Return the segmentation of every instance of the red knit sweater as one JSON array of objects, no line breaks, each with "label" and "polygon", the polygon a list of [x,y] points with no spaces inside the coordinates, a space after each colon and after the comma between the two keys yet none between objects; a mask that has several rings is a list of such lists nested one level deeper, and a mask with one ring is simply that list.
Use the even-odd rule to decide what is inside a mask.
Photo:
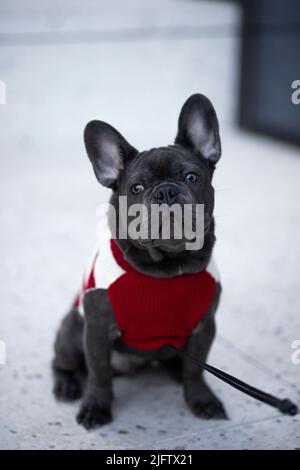
[{"label": "red knit sweater", "polygon": [[76,306],[80,306],[84,294],[87,290],[98,287],[107,289],[109,297],[124,343],[132,347],[145,350],[153,350],[167,344],[180,348],[184,345],[192,331],[203,318],[215,294],[217,274],[211,263],[205,271],[194,274],[182,275],[167,279],[157,279],[144,274],[138,271],[125,260],[122,252],[114,240],[110,239],[109,234],[103,234],[102,242],[93,258],[92,264],[84,281],[82,290],[76,301]]}]

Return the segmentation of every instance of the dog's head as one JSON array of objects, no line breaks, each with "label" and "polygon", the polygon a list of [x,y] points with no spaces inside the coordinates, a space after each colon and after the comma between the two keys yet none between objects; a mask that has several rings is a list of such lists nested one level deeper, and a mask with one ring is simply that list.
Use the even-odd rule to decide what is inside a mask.
[{"label": "dog's head", "polygon": [[[208,230],[212,219],[214,204],[214,190],[212,184],[212,178],[215,166],[221,155],[221,148],[217,116],[212,104],[204,95],[194,94],[186,101],[180,113],[178,124],[178,131],[174,145],[152,149],[147,151],[140,152],[130,145],[118,131],[108,124],[100,121],[91,121],[85,128],[84,137],[87,153],[92,164],[96,177],[101,184],[113,190],[112,202],[118,213],[120,209],[119,196],[127,196],[127,209],[136,204],[143,204],[147,209],[154,205],[165,204],[169,206],[178,205],[182,207],[187,204],[194,206],[198,204],[204,204],[204,230]],[[181,239],[174,237],[172,229],[170,239],[158,238],[151,238],[151,229],[147,240],[140,238],[130,241],[141,248],[155,247],[168,252],[179,252],[184,250],[184,231]],[[126,216],[126,223],[130,223],[132,219]]]}]

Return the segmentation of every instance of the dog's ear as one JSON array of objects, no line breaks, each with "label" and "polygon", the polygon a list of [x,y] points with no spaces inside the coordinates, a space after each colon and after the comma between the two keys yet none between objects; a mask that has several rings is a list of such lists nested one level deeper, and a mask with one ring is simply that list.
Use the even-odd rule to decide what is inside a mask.
[{"label": "dog's ear", "polygon": [[219,134],[219,126],[217,116],[214,107],[208,98],[201,94],[194,94],[186,101],[181,110],[178,122],[178,132],[174,143],[187,147],[209,161],[214,164],[218,161],[221,155],[221,146]]},{"label": "dog's ear", "polygon": [[137,150],[132,147],[115,128],[106,123],[101,121],[93,120],[86,125],[84,132],[84,140],[87,153],[93,167],[96,177],[101,184],[108,187],[113,188],[116,186],[120,173],[124,168],[127,161],[137,154]]}]

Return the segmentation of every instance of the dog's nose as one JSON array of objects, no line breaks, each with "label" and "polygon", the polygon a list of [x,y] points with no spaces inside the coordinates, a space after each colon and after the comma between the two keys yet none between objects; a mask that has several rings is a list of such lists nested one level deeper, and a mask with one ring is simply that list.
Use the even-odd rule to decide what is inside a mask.
[{"label": "dog's nose", "polygon": [[179,192],[174,186],[168,185],[165,185],[161,186],[155,191],[154,196],[155,200],[160,204],[164,203],[170,205],[174,204],[176,202],[177,196]]}]

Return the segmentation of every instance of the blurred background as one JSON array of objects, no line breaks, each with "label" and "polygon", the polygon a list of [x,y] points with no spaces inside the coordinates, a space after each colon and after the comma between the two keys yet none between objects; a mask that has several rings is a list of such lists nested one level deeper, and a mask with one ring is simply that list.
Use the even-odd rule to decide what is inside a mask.
[{"label": "blurred background", "polygon": [[230,418],[228,422],[201,421],[191,415],[184,402],[181,388],[158,370],[146,373],[135,379],[118,378],[115,382],[115,422],[89,434],[74,423],[78,404],[57,404],[52,395],[51,359],[53,341],[57,327],[73,298],[95,237],[97,204],[109,198],[109,192],[98,185],[85,153],[82,136],[85,124],[96,117],[116,127],[138,150],[169,144],[174,140],[180,108],[189,95],[198,92],[206,94],[215,106],[220,122],[223,156],[215,173],[217,241],[215,255],[223,282],[223,297],[217,318],[218,334],[209,359],[210,363],[272,393],[290,397],[300,403],[300,364],[292,360],[292,343],[300,338],[299,292],[300,180],[300,105],[292,97],[294,80],[300,80],[300,24],[299,3],[295,0],[228,1],[172,0],[0,0],[0,98],[1,286],[0,339],[6,343],[6,365],[0,365],[0,449],[93,448],[244,449],[267,448],[300,448],[299,418],[284,417],[212,378],[207,379],[225,403]]}]

